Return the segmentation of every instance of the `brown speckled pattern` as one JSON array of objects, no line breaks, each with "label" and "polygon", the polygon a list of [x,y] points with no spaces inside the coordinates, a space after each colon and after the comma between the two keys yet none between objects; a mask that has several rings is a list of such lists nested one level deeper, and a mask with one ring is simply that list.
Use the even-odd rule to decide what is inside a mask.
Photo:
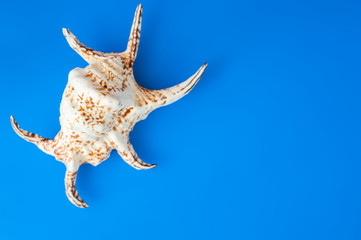
[{"label": "brown speckled pattern", "polygon": [[69,44],[89,65],[84,69],[76,68],[69,73],[69,80],[64,92],[60,108],[60,119],[61,129],[54,139],[48,139],[21,129],[11,115],[11,123],[16,133],[26,140],[35,144],[42,150],[65,164],[67,168],[65,179],[66,194],[71,202],[77,206],[83,208],[88,206],[79,196],[75,186],[77,172],[82,163],[89,163],[95,166],[108,158],[111,151],[115,148],[119,154],[128,164],[137,169],[150,169],[157,165],[143,162],[137,155],[129,141],[129,134],[137,122],[146,118],[149,113],[155,109],[169,104],[179,99],[188,93],[196,84],[205,70],[207,64],[203,65],[195,74],[186,81],[171,88],[160,90],[150,90],[140,87],[134,79],[132,67],[137,54],[140,36],[142,7],[139,3],[136,11],[126,51],[121,53],[102,53],[89,48],[84,45],[67,29],[62,30]]}]

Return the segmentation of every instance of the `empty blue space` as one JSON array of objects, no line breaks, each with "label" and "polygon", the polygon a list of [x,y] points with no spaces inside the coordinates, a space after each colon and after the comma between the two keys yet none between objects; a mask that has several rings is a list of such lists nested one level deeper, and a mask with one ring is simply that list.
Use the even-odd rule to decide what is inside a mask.
[{"label": "empty blue space", "polygon": [[81,210],[69,202],[64,191],[65,166],[15,134],[10,124],[10,115],[14,115],[21,128],[52,139],[60,129],[59,108],[69,71],[77,67],[85,68],[88,64],[71,49],[62,34],[62,27],[68,28],[86,45],[102,52],[120,52],[125,50],[135,10],[139,1],[88,0],[64,1],[5,1],[0,6],[1,55],[0,60],[1,80],[0,143],[0,239],[81,239],[172,240],[317,239],[361,239],[361,14],[361,3],[357,1],[231,1],[185,1],[143,0],[143,20],[140,44],[133,75],[141,86],[151,89],[160,89],[170,87],[188,79],[206,61],[209,65],[196,87],[186,96],[174,104],[156,110],[136,125],[130,139],[140,158],[146,162],[159,164],[155,169],[139,171],[131,168],[114,150],[108,160],[96,167],[86,164],[80,168],[77,180],[78,193],[91,207]]}]

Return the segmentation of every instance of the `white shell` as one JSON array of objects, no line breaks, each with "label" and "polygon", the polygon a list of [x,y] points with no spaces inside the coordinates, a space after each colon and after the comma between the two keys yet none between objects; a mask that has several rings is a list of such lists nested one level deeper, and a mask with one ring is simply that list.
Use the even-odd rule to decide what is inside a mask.
[{"label": "white shell", "polygon": [[21,129],[11,115],[12,125],[16,133],[26,140],[35,144],[46,153],[52,155],[59,161],[63,162],[67,168],[65,179],[66,193],[70,201],[78,207],[89,207],[86,203],[80,198],[75,187],[76,175],[81,164],[89,163],[95,166],[108,158],[112,149],[116,149],[121,157],[129,164],[137,169],[149,169],[155,167],[155,164],[148,164],[140,160],[129,141],[129,134],[132,130],[136,122],[145,119],[149,113],[155,109],[169,104],[179,99],[188,93],[199,80],[207,65],[205,64],[191,77],[186,81],[171,88],[160,90],[150,90],[140,87],[134,79],[132,66],[136,57],[139,42],[141,23],[142,7],[139,3],[136,11],[126,52],[119,53],[104,53],[93,50],[85,46],[67,29],[62,30],[70,46],[90,64],[84,69],[76,68],[69,73],[69,80],[64,92],[60,108],[60,118],[61,130],[54,139],[48,139]]}]

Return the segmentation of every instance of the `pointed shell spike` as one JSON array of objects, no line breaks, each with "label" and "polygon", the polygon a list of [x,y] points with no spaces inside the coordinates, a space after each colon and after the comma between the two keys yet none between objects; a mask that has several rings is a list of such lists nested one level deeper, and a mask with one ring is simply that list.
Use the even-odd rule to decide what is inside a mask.
[{"label": "pointed shell spike", "polygon": [[157,99],[157,103],[153,105],[165,106],[170,104],[178,100],[183,97],[190,92],[198,82],[201,77],[203,74],[208,64],[209,63],[204,63],[196,73],[187,80],[175,86],[168,88],[160,90],[148,90],[151,94],[155,96],[155,99]]},{"label": "pointed shell spike", "polygon": [[14,130],[20,137],[29,142],[33,143],[39,147],[40,149],[49,154],[52,155],[54,154],[53,151],[52,147],[53,141],[52,139],[45,138],[40,136],[37,134],[32,133],[25,130],[21,129],[17,122],[15,120],[13,116],[10,117],[11,121],[11,124]]}]

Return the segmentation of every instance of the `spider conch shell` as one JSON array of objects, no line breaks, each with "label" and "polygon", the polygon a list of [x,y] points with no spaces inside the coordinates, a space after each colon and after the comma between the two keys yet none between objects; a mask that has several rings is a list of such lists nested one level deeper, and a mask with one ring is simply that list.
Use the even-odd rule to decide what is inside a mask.
[{"label": "spider conch shell", "polygon": [[89,65],[85,69],[75,68],[69,74],[68,83],[63,94],[60,109],[60,119],[61,129],[54,139],[48,139],[21,129],[11,115],[12,126],[17,134],[24,139],[37,145],[42,151],[53,156],[66,165],[65,183],[66,195],[74,205],[83,208],[88,206],[78,194],[75,185],[78,169],[84,163],[89,163],[95,166],[108,158],[112,149],[116,149],[125,162],[137,169],[150,169],[157,165],[144,162],[138,157],[129,141],[129,134],[132,130],[136,122],[145,119],[150,112],[160,107],[173,103],[187,94],[196,84],[206,68],[207,62],[192,76],[188,80],[173,87],[161,90],[148,90],[138,85],[134,79],[132,67],[136,57],[140,36],[142,7],[140,3],[136,10],[127,48],[123,53],[105,53],[93,50],[84,45],[67,29],[62,30],[69,44]]}]

